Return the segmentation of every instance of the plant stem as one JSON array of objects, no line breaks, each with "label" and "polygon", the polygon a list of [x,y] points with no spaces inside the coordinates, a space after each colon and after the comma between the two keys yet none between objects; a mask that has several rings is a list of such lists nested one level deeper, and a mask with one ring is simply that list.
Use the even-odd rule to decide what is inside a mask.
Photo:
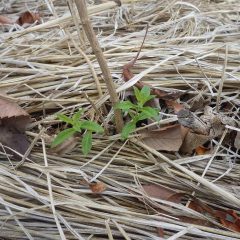
[{"label": "plant stem", "polygon": [[83,93],[84,96],[89,102],[95,111],[97,115],[98,115],[104,126],[104,131],[106,135],[109,135],[109,133],[107,125],[104,118],[103,118],[102,114],[97,108],[94,103],[88,96],[86,93]]},{"label": "plant stem", "polygon": [[[108,67],[107,62],[103,54],[102,50],[100,46],[97,38],[95,34],[90,20],[89,19],[85,0],[75,0],[75,1],[82,24],[84,30],[92,48],[94,52],[100,67],[107,87],[109,92],[111,103],[114,108],[115,104],[119,102],[119,99],[115,89],[111,74],[111,73]],[[123,125],[123,121],[121,111],[120,109],[114,109],[115,122],[116,126],[117,132],[121,132]]]}]

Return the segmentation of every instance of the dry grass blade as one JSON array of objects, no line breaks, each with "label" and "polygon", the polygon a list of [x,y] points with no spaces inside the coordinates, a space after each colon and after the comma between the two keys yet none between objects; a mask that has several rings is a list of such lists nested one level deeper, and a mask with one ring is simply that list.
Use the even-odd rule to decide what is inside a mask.
[{"label": "dry grass blade", "polygon": [[[96,57],[82,29],[73,0],[45,1],[4,1],[0,7],[1,15],[16,16],[27,10],[40,13],[41,24],[27,26],[9,25],[1,26],[0,49],[0,98],[19,104],[33,119],[26,133],[28,138],[32,143],[20,162],[13,158],[0,148],[0,204],[0,239],[112,239],[123,239],[140,240],[161,239],[157,229],[161,229],[165,239],[216,239],[231,240],[240,239],[239,233],[228,228],[218,219],[188,207],[192,194],[210,208],[224,211],[233,210],[236,215],[240,216],[240,194],[239,181],[240,177],[239,150],[231,144],[239,130],[239,114],[240,106],[239,95],[240,85],[239,2],[234,0],[205,1],[131,0],[114,1],[95,0],[87,2],[88,15],[100,46],[106,59],[119,98],[129,95],[129,88],[140,80],[158,89],[166,91],[178,91],[183,94],[178,103],[192,108],[198,116],[202,114],[204,104],[212,106],[215,112],[220,112],[234,120],[237,126],[227,123],[224,134],[208,142],[212,152],[204,155],[185,155],[178,152],[167,152],[155,151],[141,143],[134,132],[127,142],[120,141],[120,134],[112,135],[114,116],[109,99],[111,99]],[[71,116],[80,108],[85,108],[87,118],[103,122],[110,135],[106,136],[94,135],[92,150],[87,157],[82,155],[79,142],[70,152],[63,151],[61,155],[51,153],[50,146],[53,137],[59,129],[66,127],[56,117],[57,112]],[[148,196],[141,186],[155,184],[187,195],[180,203],[173,202]],[[163,106],[160,113],[160,126],[156,122],[138,128],[137,132],[152,127],[161,127],[177,123],[177,115]],[[146,39],[137,62],[131,70],[134,75],[128,82],[124,82],[121,69],[135,57],[144,38],[147,22],[149,27]],[[107,190],[93,193],[87,183],[96,180]],[[204,225],[180,220],[184,217],[204,221],[210,224]],[[240,145],[236,139],[235,146]]]}]

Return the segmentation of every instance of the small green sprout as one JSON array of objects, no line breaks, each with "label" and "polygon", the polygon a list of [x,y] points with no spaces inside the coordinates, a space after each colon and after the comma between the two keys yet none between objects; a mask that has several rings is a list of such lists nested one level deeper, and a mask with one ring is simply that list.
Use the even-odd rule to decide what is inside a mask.
[{"label": "small green sprout", "polygon": [[64,122],[71,125],[71,127],[60,132],[53,141],[51,147],[54,147],[60,144],[75,134],[75,133],[84,131],[84,133],[82,136],[82,151],[84,155],[87,155],[90,151],[92,147],[92,133],[94,132],[98,133],[102,133],[104,130],[100,125],[92,121],[88,120],[81,120],[80,118],[85,110],[81,109],[79,111],[72,116],[72,118],[68,117],[67,116],[63,114],[59,114],[57,115],[58,119],[59,119]]},{"label": "small green sprout", "polygon": [[148,106],[144,106],[146,102],[154,98],[156,96],[152,95],[151,96],[151,91],[149,87],[145,86],[140,90],[138,88],[134,87],[134,94],[137,100],[137,104],[133,104],[132,102],[128,101],[123,101],[119,103],[114,106],[118,109],[121,109],[123,112],[128,113],[131,118],[131,121],[129,122],[123,127],[121,135],[122,139],[124,139],[128,138],[129,134],[133,132],[136,128],[136,125],[139,121],[144,120],[149,118],[153,118],[157,119],[159,112],[157,109]]}]

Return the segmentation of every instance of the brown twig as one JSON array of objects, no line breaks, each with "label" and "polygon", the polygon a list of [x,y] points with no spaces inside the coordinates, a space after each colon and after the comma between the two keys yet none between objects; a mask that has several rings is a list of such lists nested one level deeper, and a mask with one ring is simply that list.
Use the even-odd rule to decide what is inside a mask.
[{"label": "brown twig", "polygon": [[[110,99],[112,103],[113,108],[115,105],[119,100],[118,96],[116,92],[112,78],[111,73],[108,67],[107,62],[104,56],[101,48],[98,41],[93,29],[91,22],[89,19],[85,0],[75,0],[75,1],[82,24],[84,30],[91,46],[96,56],[98,62],[102,71],[103,76],[110,95]],[[122,117],[121,110],[117,109],[114,109],[114,113],[117,132],[121,132],[123,125],[123,121]]]},{"label": "brown twig", "polygon": [[139,50],[137,54],[134,59],[130,62],[123,66],[123,76],[125,81],[126,81],[130,80],[133,76],[133,74],[130,69],[131,68],[132,68],[138,59],[139,56],[141,51],[147,35],[148,29],[148,24],[146,30],[146,31],[141,45]]}]

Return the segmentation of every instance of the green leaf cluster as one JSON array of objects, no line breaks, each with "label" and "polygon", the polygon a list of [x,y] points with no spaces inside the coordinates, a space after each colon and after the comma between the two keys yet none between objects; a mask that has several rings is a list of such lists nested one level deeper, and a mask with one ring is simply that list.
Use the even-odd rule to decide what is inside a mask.
[{"label": "green leaf cluster", "polygon": [[99,124],[89,120],[81,120],[81,117],[84,111],[85,110],[81,109],[76,113],[75,113],[71,118],[63,114],[59,114],[57,115],[58,119],[66,123],[71,125],[71,127],[60,132],[53,141],[51,146],[54,147],[62,143],[66,140],[68,139],[75,134],[75,133],[84,131],[84,133],[82,136],[82,151],[84,155],[87,155],[90,151],[92,147],[92,134],[93,132],[100,133],[104,131],[104,130]]},{"label": "green leaf cluster", "polygon": [[157,118],[159,112],[157,109],[147,106],[143,106],[147,103],[146,102],[154,98],[156,96],[152,95],[151,96],[151,91],[149,87],[148,86],[144,86],[140,91],[138,88],[134,87],[134,94],[138,103],[134,104],[132,102],[128,101],[123,101],[119,103],[114,106],[118,109],[121,109],[123,112],[128,113],[131,118],[131,121],[129,122],[123,127],[121,135],[122,139],[124,139],[128,138],[129,134],[133,132],[136,128],[136,126],[139,121],[151,118]]}]

